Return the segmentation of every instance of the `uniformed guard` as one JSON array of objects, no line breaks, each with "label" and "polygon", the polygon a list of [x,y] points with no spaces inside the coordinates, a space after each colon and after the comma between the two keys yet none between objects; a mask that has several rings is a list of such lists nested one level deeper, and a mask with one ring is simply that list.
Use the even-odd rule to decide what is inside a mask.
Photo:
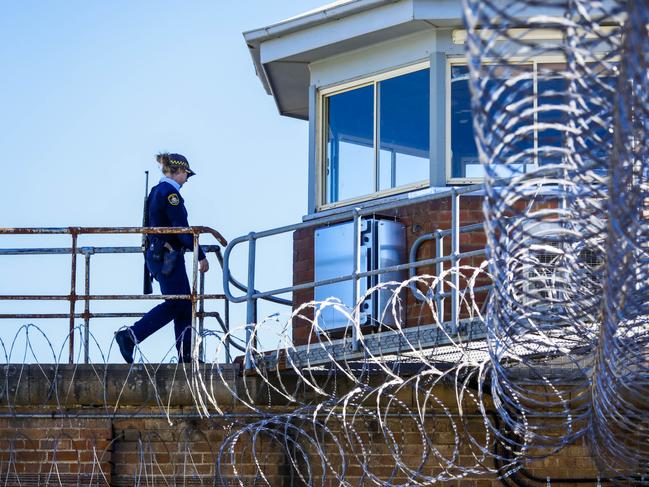
[{"label": "uniformed guard", "polygon": [[[190,300],[173,300],[169,299],[156,306],[133,325],[116,333],[115,338],[124,359],[127,363],[132,363],[135,344],[140,343],[173,319],[179,362],[191,362],[191,330],[192,306]],[[155,156],[164,174],[159,183],[151,189],[148,198],[148,227],[188,227],[188,216],[180,190],[189,177],[195,175],[186,158],[179,154],[162,153]],[[151,274],[159,283],[162,294],[175,295],[191,295],[189,282],[185,267],[184,254],[185,250],[193,250],[193,236],[189,234],[148,235],[145,257],[146,264]],[[199,272],[208,272],[209,265],[203,250],[198,246]]]}]

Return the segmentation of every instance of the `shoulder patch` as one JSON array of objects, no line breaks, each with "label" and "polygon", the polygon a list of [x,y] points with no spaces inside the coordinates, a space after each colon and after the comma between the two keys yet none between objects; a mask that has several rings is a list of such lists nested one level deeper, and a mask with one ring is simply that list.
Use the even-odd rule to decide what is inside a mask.
[{"label": "shoulder patch", "polygon": [[167,198],[170,204],[174,206],[176,206],[180,203],[180,199],[178,194],[176,193],[170,193]]}]

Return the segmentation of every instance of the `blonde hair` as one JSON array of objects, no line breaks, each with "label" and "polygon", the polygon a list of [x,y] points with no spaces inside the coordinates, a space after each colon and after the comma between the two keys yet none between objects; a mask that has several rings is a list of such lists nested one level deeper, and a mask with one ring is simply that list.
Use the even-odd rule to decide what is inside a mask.
[{"label": "blonde hair", "polygon": [[155,156],[156,160],[160,166],[162,171],[166,175],[170,175],[174,174],[185,168],[177,167],[170,164],[170,158],[169,153],[165,152],[161,152]]}]

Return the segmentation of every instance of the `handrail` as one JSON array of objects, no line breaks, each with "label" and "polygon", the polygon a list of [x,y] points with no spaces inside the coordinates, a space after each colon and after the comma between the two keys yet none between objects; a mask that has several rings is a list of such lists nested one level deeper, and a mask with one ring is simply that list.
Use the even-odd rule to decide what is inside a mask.
[{"label": "handrail", "polygon": [[[66,254],[72,256],[71,263],[70,293],[66,295],[10,295],[0,296],[0,301],[17,300],[43,301],[66,300],[70,302],[69,313],[0,314],[0,319],[7,318],[69,318],[69,362],[73,364],[74,350],[74,320],[80,318],[84,319],[84,361],[89,362],[89,323],[91,318],[124,317],[142,316],[142,313],[90,313],[90,302],[97,300],[150,300],[155,299],[192,300],[192,329],[196,329],[197,322],[201,334],[205,317],[216,317],[225,334],[229,334],[229,316],[223,322],[217,312],[206,312],[203,308],[204,299],[226,300],[225,294],[204,294],[204,274],[198,272],[198,242],[200,234],[211,234],[221,245],[228,245],[227,240],[217,231],[209,227],[197,226],[193,227],[72,227],[0,228],[0,235],[70,235],[72,239],[72,246],[68,248],[52,248],[0,249],[0,255],[43,255]],[[140,253],[144,251],[143,246],[103,247],[77,247],[78,236],[85,234],[192,234],[194,239],[193,256],[193,274],[191,294],[185,295],[90,295],[90,257],[95,254],[109,254]],[[82,295],[76,292],[77,258],[81,254],[85,259],[85,291]],[[203,246],[205,251],[220,254],[220,247],[216,245]],[[77,301],[83,301],[85,305],[84,313],[76,313],[75,306]],[[225,355],[230,356],[229,349],[231,342],[227,339]],[[201,304],[197,311],[197,303]]]},{"label": "handrail", "polygon": [[[428,241],[435,240],[436,244],[436,255],[441,256],[443,248],[440,241],[446,236],[451,235],[451,230],[438,230],[419,236],[413,243],[410,249],[409,256],[409,262],[413,263],[417,261],[417,253],[422,244]],[[459,228],[459,234],[473,232],[484,227],[482,223],[463,226]],[[420,301],[425,301],[426,297],[418,290],[415,282],[411,282],[410,287],[416,299]],[[450,259],[442,258],[438,257],[434,262],[427,263],[422,265],[435,264],[440,264]],[[409,268],[409,278],[415,277],[416,272],[416,267],[414,266]],[[479,255],[486,255],[486,249],[479,251]]]},{"label": "handrail", "polygon": [[227,246],[228,242],[219,232],[209,227],[201,226],[194,226],[190,227],[35,227],[31,228],[27,227],[10,227],[0,228],[0,234],[27,235],[52,234],[68,234],[72,235],[93,234],[191,234],[196,235],[204,233],[210,233],[222,246]]},{"label": "handrail", "polygon": [[[353,208],[321,218],[258,232],[252,232],[235,238],[226,246],[223,257],[223,291],[228,301],[235,303],[247,302],[247,316],[246,343],[252,339],[251,325],[256,321],[256,300],[277,297],[277,295],[344,281],[353,281],[354,303],[359,298],[360,279],[389,272],[408,269],[412,272],[416,267],[435,264],[439,275],[441,266],[445,262],[450,262],[452,267],[456,267],[461,259],[486,254],[484,249],[460,253],[460,233],[478,230],[482,225],[475,224],[469,225],[465,229],[460,229],[459,199],[461,195],[480,192],[485,188],[481,185],[454,187],[446,191],[359,208]],[[354,221],[353,242],[355,268],[351,274],[323,280],[303,283],[262,292],[254,290],[256,242],[263,238],[304,229],[319,227],[350,220]],[[393,210],[399,208],[450,197],[452,218],[451,229],[439,232],[438,243],[446,234],[451,236],[451,255],[444,256],[439,253],[437,258],[418,261],[411,260],[407,263],[369,271],[362,271],[359,267],[358,250],[361,228],[360,221],[363,217]],[[244,296],[235,296],[228,285],[232,282],[230,270],[230,256],[233,249],[243,242],[248,242],[248,285]],[[451,273],[452,284],[450,292],[451,302],[451,317],[452,329],[456,330],[459,314],[459,273]],[[440,305],[446,294],[441,283],[436,297]],[[352,345],[355,350],[357,343],[355,334],[358,327],[352,327]],[[251,367],[251,355],[247,350],[245,360],[246,368]],[[443,317],[443,308],[438,305],[438,313]],[[357,310],[355,319],[360,319]]]},{"label": "handrail", "polygon": [[[274,296],[265,296],[260,298],[262,299],[279,304],[290,306],[292,305],[292,300],[285,299]],[[247,294],[247,287],[236,279],[228,272],[228,278],[229,282],[233,284],[236,288],[242,291]],[[217,258],[223,271],[225,271],[224,264],[224,258],[219,248],[215,252]],[[255,294],[258,293],[255,289]]]},{"label": "handrail", "polygon": [[[225,249],[223,256],[223,290],[229,301],[236,303],[246,302],[247,296],[236,297],[232,293],[228,284],[231,278],[229,261],[230,255],[234,247],[243,242],[264,238],[307,228],[320,227],[349,220],[355,213],[354,208],[346,211],[325,217],[321,219],[317,219],[258,232],[253,232],[232,239]],[[361,217],[416,204],[447,198],[453,195],[461,195],[484,190],[483,184],[474,185],[452,188],[447,191],[440,192],[409,199],[399,200],[383,204],[374,205],[356,210],[357,215]],[[286,293],[288,288],[282,288],[274,292],[264,292],[263,297],[270,295]],[[328,280],[314,285],[329,284]],[[447,230],[445,234],[450,234],[451,230]],[[257,298],[262,296],[252,295]]]},{"label": "handrail", "polygon": [[[252,329],[256,321],[257,301],[263,299],[283,305],[292,305],[292,300],[283,298],[278,295],[339,282],[352,281],[354,285],[354,298],[360,298],[360,279],[395,271],[408,270],[411,276],[417,267],[435,265],[437,274],[441,275],[444,263],[449,262],[451,266],[457,266],[461,259],[484,255],[484,249],[460,253],[459,238],[462,233],[479,230],[481,223],[460,227],[459,199],[463,195],[484,191],[482,184],[462,187],[454,187],[445,191],[369,205],[359,208],[350,208],[323,217],[237,237],[229,242],[217,231],[206,226],[145,228],[139,227],[71,227],[49,228],[0,228],[0,234],[25,235],[54,234],[69,234],[72,238],[71,248],[31,249],[10,249],[0,250],[0,255],[33,255],[41,253],[72,255],[71,290],[67,295],[0,296],[0,300],[70,300],[70,311],[68,315],[59,314],[55,317],[70,317],[70,362],[74,352],[74,319],[81,317],[85,322],[87,340],[89,318],[126,316],[134,313],[90,313],[89,302],[95,300],[187,299],[192,300],[192,327],[199,318],[201,325],[204,317],[215,316],[219,321],[225,333],[229,333],[229,324],[224,325],[218,314],[205,312],[202,305],[204,299],[223,299],[228,310],[228,303],[247,303],[246,344],[253,338]],[[365,217],[395,210],[402,207],[425,203],[446,198],[451,198],[452,223],[450,229],[436,231],[418,238],[412,247],[408,262],[384,268],[362,271],[358,258],[354,258],[355,266],[351,274],[264,291],[255,289],[256,253],[256,242],[260,239],[305,229],[320,227],[353,219],[354,256],[358,256],[361,228],[360,222]],[[194,253],[192,291],[190,295],[94,295],[89,292],[89,266],[90,256],[96,253],[138,253],[143,251],[143,247],[77,247],[77,236],[85,234],[182,234],[192,234],[194,238]],[[223,294],[203,294],[204,283],[202,274],[198,283],[198,239],[200,234],[210,234],[226,248],[222,255],[220,246],[206,246],[205,250],[214,252],[223,270]],[[443,300],[450,296],[452,302],[451,323],[457,323],[459,310],[459,273],[451,274],[452,285],[449,291],[445,293],[443,281],[439,283],[434,295],[438,302],[438,313],[443,317]],[[232,250],[244,241],[248,243],[248,261],[247,284],[242,284],[231,275],[230,261]],[[86,289],[84,294],[76,294],[76,261],[78,255],[84,255],[86,262]],[[416,260],[417,249],[425,240],[436,240],[437,252],[435,258]],[[442,237],[451,236],[451,252],[446,256],[440,250]],[[75,303],[80,300],[87,304],[84,313],[75,313]],[[234,296],[230,284],[244,292],[242,296]],[[250,347],[246,346],[246,366],[250,366]],[[228,357],[230,343],[226,347]],[[0,319],[9,316],[0,314]],[[28,316],[46,316],[33,314]]]}]

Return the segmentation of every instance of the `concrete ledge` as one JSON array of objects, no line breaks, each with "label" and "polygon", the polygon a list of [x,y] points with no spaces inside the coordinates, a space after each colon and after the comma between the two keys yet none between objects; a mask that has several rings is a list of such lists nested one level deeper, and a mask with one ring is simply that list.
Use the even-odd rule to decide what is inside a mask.
[{"label": "concrete ledge", "polygon": [[0,366],[0,406],[56,406],[60,407],[97,406],[111,407],[159,405],[169,407],[190,406],[196,404],[195,396],[199,392],[204,395],[203,385],[220,406],[227,407],[235,402],[226,385],[236,391],[240,367],[236,364],[201,364],[197,370],[192,370],[192,364],[161,364],[137,365],[120,364],[96,365],[18,364]]}]

